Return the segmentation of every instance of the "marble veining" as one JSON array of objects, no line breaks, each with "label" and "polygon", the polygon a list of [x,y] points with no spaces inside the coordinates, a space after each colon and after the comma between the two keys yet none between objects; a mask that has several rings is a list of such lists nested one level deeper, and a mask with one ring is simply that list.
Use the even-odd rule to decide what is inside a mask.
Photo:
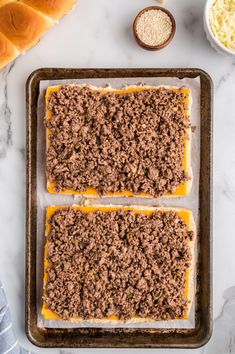
[{"label": "marble veining", "polygon": [[185,28],[193,37],[196,31],[197,32],[200,27],[199,26],[201,23],[202,19],[199,12],[199,8],[194,5],[195,6],[190,6],[186,17],[185,18],[183,22]]},{"label": "marble veining", "polygon": [[2,102],[0,108],[0,158],[4,157],[6,154],[6,148],[12,145],[12,140],[11,119],[11,112],[8,101],[8,76],[15,64],[15,62],[11,64],[0,73],[0,91],[2,99]]},{"label": "marble veining", "polygon": [[[203,31],[203,17],[204,0],[167,0],[164,5],[175,15],[177,26],[175,38],[167,48],[158,52],[145,51],[136,44],[132,34],[132,24],[135,16],[144,7],[159,4],[154,0],[79,0],[77,7],[46,35],[37,46],[24,55],[19,57],[15,62],[0,72],[0,276],[6,291],[16,335],[21,345],[35,353],[54,353],[67,354],[77,352],[91,354],[118,352],[125,354],[126,350],[81,349],[77,350],[41,349],[34,346],[27,340],[24,330],[24,276],[25,200],[25,81],[32,71],[42,66],[70,67],[198,67],[207,71],[213,79],[215,91],[214,110],[214,270],[214,331],[211,341],[203,348],[193,350],[193,354],[222,354],[235,353],[235,260],[234,256],[235,242],[234,232],[235,228],[235,103],[234,95],[235,89],[235,58],[219,55],[209,44]],[[183,350],[158,350],[158,354],[192,354],[191,350]],[[129,353],[147,354],[148,350],[128,350]]]},{"label": "marble veining", "polygon": [[219,354],[224,353],[226,354],[235,353],[235,330],[234,326],[235,316],[235,287],[227,289],[224,295],[224,303],[221,312],[218,316],[214,321],[214,334],[211,340],[208,344],[203,351],[204,354]]}]

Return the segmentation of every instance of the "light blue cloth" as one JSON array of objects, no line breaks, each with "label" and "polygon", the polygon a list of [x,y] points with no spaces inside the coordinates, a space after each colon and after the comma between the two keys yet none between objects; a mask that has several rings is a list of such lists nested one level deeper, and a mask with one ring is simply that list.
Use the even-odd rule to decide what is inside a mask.
[{"label": "light blue cloth", "polygon": [[7,302],[5,294],[1,281],[0,282],[0,354],[30,354],[29,352],[23,349],[19,346],[17,341],[14,335],[12,323],[10,313],[9,307]]}]

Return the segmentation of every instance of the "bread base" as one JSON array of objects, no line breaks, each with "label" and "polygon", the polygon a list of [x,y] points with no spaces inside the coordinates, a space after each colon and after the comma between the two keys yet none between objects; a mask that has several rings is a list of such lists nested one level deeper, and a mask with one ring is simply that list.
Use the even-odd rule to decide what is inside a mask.
[{"label": "bread base", "polygon": [[[161,212],[172,211],[177,213],[185,222],[189,230],[194,232],[194,239],[189,243],[192,256],[191,266],[188,269],[186,277],[186,282],[185,297],[188,301],[188,305],[187,312],[182,320],[187,320],[191,309],[194,297],[194,282],[195,260],[195,250],[194,252],[196,237],[196,227],[192,211],[188,209],[181,208],[165,207],[130,206],[118,206],[110,204],[111,205],[82,206],[73,205],[72,207],[85,213],[97,211],[110,212],[120,210],[132,211],[135,213],[143,213],[150,216],[152,213],[157,211]],[[102,319],[93,319],[85,320],[81,318],[72,318],[65,322],[78,323],[84,322],[89,323],[106,324],[108,323],[114,325],[127,324],[157,322],[150,318],[146,318],[134,317],[127,321],[121,321],[115,316]],[[46,225],[45,236],[47,237],[50,231],[50,227],[49,220],[56,210],[67,208],[69,206],[51,206],[47,208],[46,215]],[[43,304],[41,313],[45,320],[63,320],[61,317],[46,307],[45,302]],[[45,269],[52,267],[47,259],[48,250],[48,246],[46,241],[44,259],[44,290],[48,279],[48,275],[45,271]],[[173,320],[180,320],[176,318]]]},{"label": "bread base", "polygon": [[[118,90],[108,86],[105,88],[97,87],[92,85],[86,84],[78,85],[72,84],[68,86],[88,87],[92,90],[104,93],[111,92],[118,94],[122,94],[147,90],[156,90],[160,88],[167,88],[173,90],[177,90],[181,89],[187,95],[186,99],[184,103],[189,107],[186,113],[190,121],[192,99],[191,90],[185,87],[181,88],[173,86],[160,86],[138,85],[140,86],[133,85],[127,86],[123,88]],[[162,197],[174,197],[185,196],[189,194],[192,186],[193,176],[191,165],[191,144],[192,138],[191,127],[189,127],[187,131],[188,138],[185,142],[184,152],[184,158],[182,162],[184,171],[188,175],[190,179],[178,187],[175,192],[171,194],[169,192]],[[93,188],[88,188],[86,191],[80,192],[68,189],[60,192],[56,192],[55,187],[55,183],[47,180],[47,189],[50,194],[60,194],[81,195],[92,198],[100,196],[98,192]],[[153,196],[145,193],[136,194],[127,190],[122,192],[107,193],[104,197],[142,197],[153,198]],[[51,113],[48,108],[48,104],[51,94],[60,90],[62,85],[57,86],[52,86],[47,88],[46,95],[46,118],[47,120],[51,119]],[[46,150],[49,146],[49,141],[50,129],[46,128]]]}]

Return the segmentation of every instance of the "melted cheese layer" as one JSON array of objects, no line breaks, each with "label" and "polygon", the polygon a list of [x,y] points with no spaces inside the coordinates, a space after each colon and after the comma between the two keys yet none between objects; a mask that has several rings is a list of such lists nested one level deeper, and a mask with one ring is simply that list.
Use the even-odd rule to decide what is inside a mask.
[{"label": "melted cheese layer", "polygon": [[[185,139],[184,146],[184,157],[182,162],[183,168],[187,175],[191,177],[189,181],[187,181],[179,186],[173,194],[168,193],[163,197],[172,197],[185,196],[189,194],[191,189],[192,181],[191,158],[191,128],[189,128],[187,132],[188,136],[188,139]],[[110,87],[104,88],[99,88],[88,85],[80,85],[83,86],[87,86],[95,91],[101,92],[103,93],[112,92],[116,94],[121,94],[144,91],[145,90],[156,90],[163,86],[154,87],[152,86],[129,86],[125,88],[120,90],[116,90]],[[55,187],[55,183],[48,180],[47,183],[47,189],[50,194],[62,194],[83,195],[89,197],[95,197],[99,196],[98,191],[93,188],[89,188],[82,192],[76,191],[69,189],[62,191],[56,193]],[[181,88],[175,87],[167,87],[176,91],[180,89],[186,96],[184,103],[189,107],[186,113],[190,121],[190,119],[192,98],[190,89],[186,87]],[[46,118],[47,120],[51,119],[52,115],[51,111],[48,108],[48,104],[50,97],[53,92],[57,92],[62,88],[61,84],[60,86],[52,86],[47,88],[46,95]],[[136,194],[130,191],[126,190],[122,192],[108,193],[106,197],[128,197],[137,196]],[[50,133],[50,129],[46,128],[46,149],[48,149],[50,143],[49,138]],[[141,193],[137,195],[140,197],[147,197],[151,198],[152,196],[146,193]]]},{"label": "melted cheese layer", "polygon": [[[187,312],[183,320],[189,319],[188,318],[191,307],[193,299],[194,287],[193,283],[194,275],[194,247],[196,235],[196,228],[192,212],[191,210],[178,208],[166,207],[155,207],[133,206],[117,206],[109,205],[105,206],[101,205],[95,206],[72,206],[73,209],[79,210],[84,213],[89,213],[97,211],[109,212],[121,210],[132,211],[137,214],[143,214],[150,215],[156,211],[162,212],[171,211],[176,212],[185,222],[189,230],[194,231],[194,240],[190,242],[190,246],[192,257],[191,265],[188,269],[186,274],[185,297],[189,302]],[[49,206],[46,211],[46,221],[45,236],[47,237],[50,231],[50,227],[49,220],[56,211],[60,209],[68,208],[68,206]],[[51,320],[55,319],[62,320],[60,316],[47,308],[47,307],[44,301],[41,313],[45,320]],[[51,268],[51,263],[47,260],[48,252],[48,245],[47,240],[45,245],[44,264],[44,290],[46,284],[48,280],[48,276],[46,269]],[[94,319],[85,322],[103,323],[112,321],[112,323],[122,323],[117,316],[113,316],[98,320]],[[152,318],[148,318],[144,319],[136,316],[131,319],[127,323],[153,322]],[[85,321],[81,318],[74,318],[69,320],[71,322],[80,322]]]}]

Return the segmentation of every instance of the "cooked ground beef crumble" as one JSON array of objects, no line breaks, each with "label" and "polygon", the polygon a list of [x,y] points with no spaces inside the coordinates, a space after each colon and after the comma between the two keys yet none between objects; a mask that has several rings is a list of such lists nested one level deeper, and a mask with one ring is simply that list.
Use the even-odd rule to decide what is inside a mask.
[{"label": "cooked ground beef crumble", "polygon": [[135,316],[157,320],[180,319],[184,317],[188,304],[184,294],[186,282],[186,274],[191,262],[191,252],[189,244],[194,237],[193,232],[188,230],[184,220],[176,213],[171,211],[163,212],[154,212],[151,216],[143,214],[135,214],[129,211],[115,211],[109,212],[99,211],[88,213],[83,213],[72,208],[65,208],[56,211],[50,218],[50,231],[48,237],[48,259],[51,267],[46,270],[49,276],[45,287],[44,298],[46,306],[65,320],[79,317],[83,319],[100,319],[115,315],[121,320],[125,321]]},{"label": "cooked ground beef crumble", "polygon": [[146,193],[155,197],[168,193],[173,193],[179,185],[190,179],[183,169],[184,145],[190,123],[186,113],[185,95],[181,89],[175,91],[165,88],[132,93],[118,94],[110,92],[106,93],[96,92],[88,87],[70,86],[64,86],[57,92],[53,92],[49,100],[48,107],[52,114],[52,118],[46,121],[46,126],[50,131],[46,165],[47,177],[50,182],[54,182],[56,191],[72,190],[84,193],[89,187],[95,188],[100,195],[127,190],[135,194]]}]

